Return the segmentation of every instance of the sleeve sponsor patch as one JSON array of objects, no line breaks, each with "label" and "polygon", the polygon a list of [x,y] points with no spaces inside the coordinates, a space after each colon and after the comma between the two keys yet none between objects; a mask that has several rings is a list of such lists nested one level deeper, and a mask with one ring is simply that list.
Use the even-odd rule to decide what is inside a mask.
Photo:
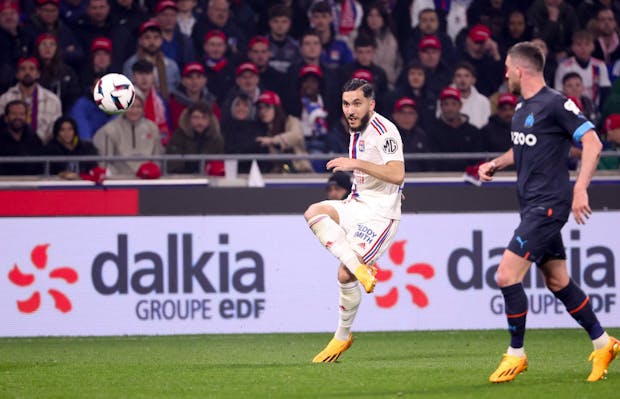
[{"label": "sleeve sponsor patch", "polygon": [[399,147],[398,143],[395,138],[390,137],[386,137],[383,143],[383,147],[382,148],[384,153],[389,154],[393,154],[397,152]]},{"label": "sleeve sponsor patch", "polygon": [[577,105],[576,106],[575,102],[568,98],[564,104],[564,108],[568,111],[572,112],[576,115],[580,115],[581,112]]}]

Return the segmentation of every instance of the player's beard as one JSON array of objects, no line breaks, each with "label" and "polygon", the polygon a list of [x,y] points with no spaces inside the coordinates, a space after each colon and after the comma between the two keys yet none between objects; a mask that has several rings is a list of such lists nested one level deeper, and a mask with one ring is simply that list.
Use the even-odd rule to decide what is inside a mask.
[{"label": "player's beard", "polygon": [[[349,129],[352,133],[355,132],[363,132],[366,128],[369,122],[370,118],[370,111],[369,111],[361,118],[359,127],[357,128],[353,128],[349,123]],[[348,118],[347,121],[348,123]]]},{"label": "player's beard", "polygon": [[508,80],[508,88],[511,93],[517,96],[520,96],[521,94],[521,89],[520,82],[512,81]]}]

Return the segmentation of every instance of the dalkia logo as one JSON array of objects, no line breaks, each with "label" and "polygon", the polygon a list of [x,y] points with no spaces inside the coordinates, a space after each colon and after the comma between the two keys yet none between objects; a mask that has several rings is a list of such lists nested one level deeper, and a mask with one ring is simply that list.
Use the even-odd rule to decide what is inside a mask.
[{"label": "dalkia logo", "polygon": [[[21,287],[28,287],[35,283],[35,274],[27,274],[22,272],[16,263],[8,274],[9,280],[15,285]],[[32,263],[36,269],[43,271],[47,267],[48,259],[47,250],[50,244],[41,244],[34,247],[30,254]],[[63,266],[54,269],[49,272],[49,278],[54,279],[60,279],[69,284],[74,284],[78,279],[78,275],[74,268]],[[41,294],[36,290],[28,299],[16,301],[18,310],[23,313],[33,313],[37,311],[41,304]],[[56,309],[64,313],[71,311],[72,304],[68,297],[61,291],[52,288],[47,291],[54,301]]]},{"label": "dalkia logo", "polygon": [[[406,240],[394,242],[388,250],[388,254],[391,261],[395,266],[400,267],[405,263],[405,252],[404,248]],[[410,293],[412,303],[418,307],[423,308],[429,305],[429,301],[428,296],[422,289],[415,285],[406,283],[405,288]],[[426,263],[415,263],[408,266],[406,269],[407,274],[422,276],[426,280],[433,278],[435,274],[434,267]],[[382,308],[390,308],[396,305],[399,299],[399,292],[398,287],[393,286],[386,295],[376,295],[375,298],[377,305]],[[378,271],[376,277],[379,282],[387,282],[391,280],[394,274],[392,270],[382,268],[376,263]]]}]

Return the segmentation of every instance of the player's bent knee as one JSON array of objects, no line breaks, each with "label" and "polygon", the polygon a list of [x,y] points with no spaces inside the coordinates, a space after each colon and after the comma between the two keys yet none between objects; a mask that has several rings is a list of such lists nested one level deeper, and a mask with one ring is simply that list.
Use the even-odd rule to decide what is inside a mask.
[{"label": "player's bent knee", "polygon": [[304,218],[308,221],[313,217],[321,213],[320,210],[320,205],[315,203],[309,206],[304,213]]}]

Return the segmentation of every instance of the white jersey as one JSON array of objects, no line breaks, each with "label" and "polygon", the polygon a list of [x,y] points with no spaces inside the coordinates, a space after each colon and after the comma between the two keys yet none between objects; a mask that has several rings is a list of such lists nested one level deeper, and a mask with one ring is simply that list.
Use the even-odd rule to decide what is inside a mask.
[{"label": "white jersey", "polygon": [[[402,141],[398,130],[395,125],[386,118],[374,112],[364,132],[357,132],[351,133],[349,149],[350,158],[358,159],[381,165],[385,164],[391,161],[404,161]],[[366,203],[374,209],[379,216],[394,219],[400,219],[401,209],[401,192],[403,186],[389,183],[358,170],[354,170],[354,179],[351,197]]]}]

